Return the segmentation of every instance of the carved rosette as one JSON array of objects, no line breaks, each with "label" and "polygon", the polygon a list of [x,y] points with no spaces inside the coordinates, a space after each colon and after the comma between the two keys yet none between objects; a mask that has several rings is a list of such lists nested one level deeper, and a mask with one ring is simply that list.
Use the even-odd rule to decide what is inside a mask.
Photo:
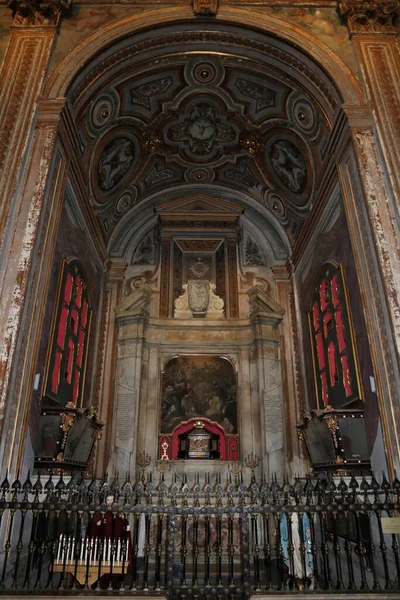
[{"label": "carved rosette", "polygon": [[376,32],[383,33],[393,31],[393,21],[396,15],[400,5],[399,0],[377,0],[373,1],[357,0],[344,0],[338,2],[338,9],[340,16],[344,18],[351,33],[370,33]]},{"label": "carved rosette", "polygon": [[26,26],[58,26],[61,20],[68,12],[72,5],[72,0],[9,0],[7,4],[14,14],[14,21],[13,25]]}]

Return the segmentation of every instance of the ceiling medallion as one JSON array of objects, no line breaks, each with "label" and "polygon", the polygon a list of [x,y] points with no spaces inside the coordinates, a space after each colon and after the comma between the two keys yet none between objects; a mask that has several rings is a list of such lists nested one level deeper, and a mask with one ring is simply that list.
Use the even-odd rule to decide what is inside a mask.
[{"label": "ceiling medallion", "polygon": [[287,211],[284,203],[280,197],[274,193],[270,193],[270,189],[265,193],[263,204],[267,206],[274,216],[284,225],[288,223]]},{"label": "ceiling medallion", "polygon": [[202,182],[207,181],[211,179],[209,170],[199,168],[201,169],[195,169],[190,172],[190,179],[193,181],[198,182]]},{"label": "ceiling medallion", "polygon": [[212,64],[206,63],[200,63],[194,68],[193,72],[193,76],[196,81],[201,84],[209,84],[215,77],[216,73],[215,69]]},{"label": "ceiling medallion", "polygon": [[118,217],[119,216],[123,214],[128,211],[131,207],[133,203],[133,199],[132,194],[130,191],[125,191],[118,200],[115,206],[115,211]]},{"label": "ceiling medallion", "polygon": [[128,171],[135,157],[135,152],[133,143],[128,137],[122,136],[114,139],[107,144],[101,154],[98,162],[97,173],[97,179],[98,187],[103,191],[108,191],[115,187],[121,181]]},{"label": "ceiling medallion", "polygon": [[317,139],[320,129],[320,123],[315,109],[308,100],[304,96],[297,93],[292,93],[289,98],[287,104],[287,110],[290,121],[292,125],[310,140],[314,140]]},{"label": "ceiling medallion", "polygon": [[233,127],[226,123],[222,123],[223,117],[217,116],[213,106],[198,103],[192,109],[189,117],[182,122],[172,125],[168,132],[170,140],[175,143],[183,144],[185,150],[190,152],[195,157],[203,157],[208,158],[213,155],[217,147],[233,143],[236,138],[236,133]]}]

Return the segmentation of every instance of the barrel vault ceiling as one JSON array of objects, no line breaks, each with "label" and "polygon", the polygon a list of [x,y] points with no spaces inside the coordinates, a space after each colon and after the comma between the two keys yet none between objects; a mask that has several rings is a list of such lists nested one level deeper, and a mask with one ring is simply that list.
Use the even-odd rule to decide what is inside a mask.
[{"label": "barrel vault ceiling", "polygon": [[265,213],[292,245],[311,210],[327,158],[327,147],[339,100],[326,75],[314,68],[311,61],[297,50],[281,42],[232,28],[221,33],[215,25],[210,25],[202,36],[191,28],[150,32],[122,42],[118,48],[109,48],[96,58],[95,64],[88,65],[70,90],[69,101],[79,135],[82,171],[90,205],[106,245],[130,213],[149,209],[167,197],[190,196],[191,192],[226,197],[248,203],[254,214]]}]

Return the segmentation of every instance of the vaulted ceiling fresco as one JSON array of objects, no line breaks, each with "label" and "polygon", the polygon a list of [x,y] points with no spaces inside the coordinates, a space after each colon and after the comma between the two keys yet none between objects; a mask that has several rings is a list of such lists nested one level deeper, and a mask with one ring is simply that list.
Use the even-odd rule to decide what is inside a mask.
[{"label": "vaulted ceiling fresco", "polygon": [[222,34],[215,23],[210,23],[205,31],[160,30],[160,36],[151,40],[146,33],[121,42],[118,49],[108,49],[83,71],[70,92],[70,104],[79,132],[83,173],[91,204],[106,242],[130,212],[165,200],[165,193],[177,197],[192,191],[215,195],[222,190],[235,201],[246,197],[255,211],[267,212],[292,245],[311,209],[327,159],[327,145],[339,102],[329,78],[322,72],[308,66],[308,59],[295,49],[257,33],[251,37],[233,26]]}]

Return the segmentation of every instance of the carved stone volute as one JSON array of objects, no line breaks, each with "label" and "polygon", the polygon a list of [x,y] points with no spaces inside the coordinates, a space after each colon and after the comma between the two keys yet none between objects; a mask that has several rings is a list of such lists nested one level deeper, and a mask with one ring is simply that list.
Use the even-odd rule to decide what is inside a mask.
[{"label": "carved stone volute", "polygon": [[9,0],[7,4],[14,14],[13,26],[58,26],[61,20],[68,12],[72,5],[72,0]]},{"label": "carved stone volute", "polygon": [[346,21],[350,33],[385,33],[393,31],[393,22],[398,12],[400,4],[399,0],[374,0],[370,1],[360,0],[343,0],[338,2],[338,7],[339,15]]}]

